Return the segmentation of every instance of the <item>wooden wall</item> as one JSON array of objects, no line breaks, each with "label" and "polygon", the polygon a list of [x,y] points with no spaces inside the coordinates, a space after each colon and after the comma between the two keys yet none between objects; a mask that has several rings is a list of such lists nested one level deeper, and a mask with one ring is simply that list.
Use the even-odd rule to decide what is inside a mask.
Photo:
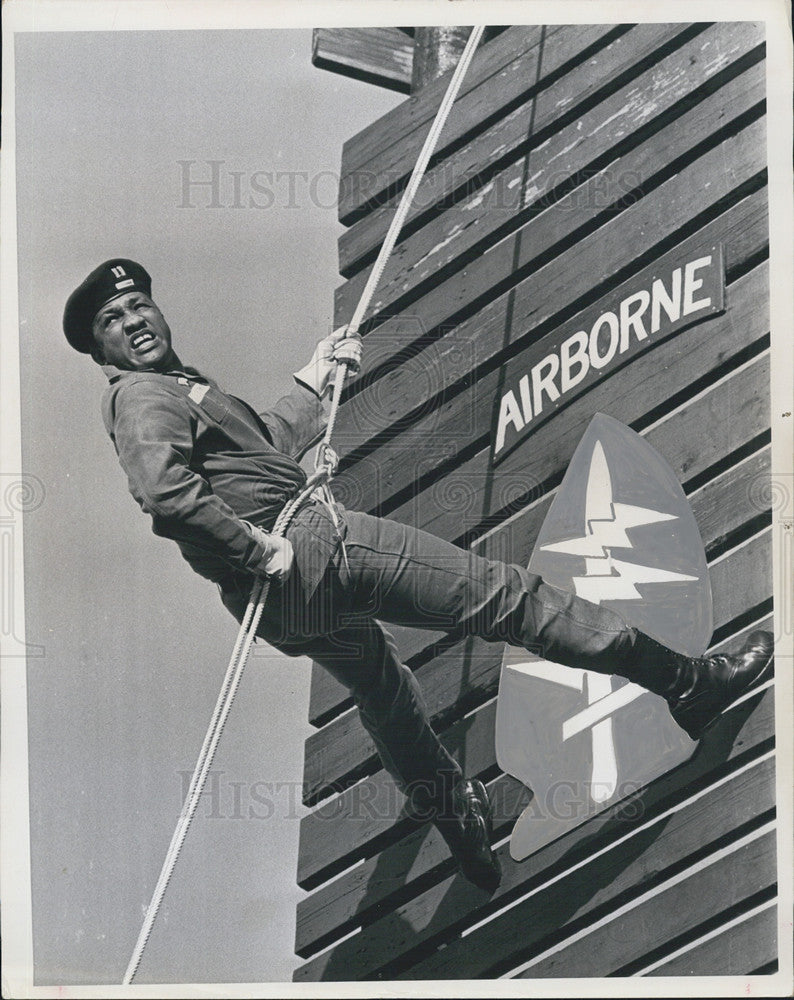
[{"label": "wooden wall", "polygon": [[[511,27],[479,50],[368,315],[364,373],[349,387],[335,442],[343,459],[334,492],[346,504],[415,524],[481,553],[526,563],[556,486],[593,412],[603,411],[635,428],[666,457],[688,494],[706,546],[714,597],[715,649],[729,644],[758,623],[772,624],[771,522],[766,485],[770,457],[764,28],[750,23]],[[487,781],[497,806],[496,839],[505,877],[492,898],[459,878],[436,831],[407,819],[343,688],[315,668],[305,764],[305,802],[314,808],[302,823],[297,880],[310,893],[298,906],[296,953],[307,960],[295,973],[296,981],[748,973],[772,971],[776,962],[773,685],[734,708],[711,730],[689,762],[518,864],[509,858],[507,837],[531,793],[497,767],[494,750],[495,705],[502,649],[477,640],[397,628],[401,651],[421,682],[435,725],[466,771]],[[726,311],[655,344],[559,410],[493,470],[490,460],[492,408],[503,384],[505,364],[599,304],[615,303],[634,275],[661,258],[720,243],[725,251]],[[340,270],[335,319],[350,317],[447,81],[440,79],[346,142],[342,155]]]}]

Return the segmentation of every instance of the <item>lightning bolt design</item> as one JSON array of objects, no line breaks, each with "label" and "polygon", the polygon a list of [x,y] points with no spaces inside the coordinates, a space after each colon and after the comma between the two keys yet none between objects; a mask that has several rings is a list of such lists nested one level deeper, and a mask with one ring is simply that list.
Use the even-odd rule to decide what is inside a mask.
[{"label": "lightning bolt design", "polygon": [[[576,594],[596,604],[612,600],[642,600],[637,584],[695,580],[696,577],[617,559],[612,554],[612,548],[631,549],[633,545],[628,535],[629,529],[677,519],[676,515],[634,505],[615,503],[610,472],[602,444],[597,440],[592,456],[586,491],[584,537],[543,545],[542,550],[584,557],[585,575],[572,578]],[[567,721],[563,728],[563,741],[585,728],[590,728],[593,748],[591,796],[595,802],[606,802],[614,795],[617,785],[618,770],[614,744],[611,714],[619,707],[629,703],[644,693],[644,689],[632,683],[614,692],[611,677],[588,672],[588,708]]]},{"label": "lightning bolt design", "polygon": [[632,549],[633,545],[628,535],[628,529],[678,519],[675,515],[633,505],[614,502],[611,476],[602,445],[598,440],[593,451],[586,492],[585,521],[585,536],[542,546],[542,550],[580,556],[585,559],[585,575],[573,578],[576,595],[597,604],[611,600],[634,600],[643,599],[637,584],[696,580],[693,576],[615,559],[610,551],[614,548]]}]

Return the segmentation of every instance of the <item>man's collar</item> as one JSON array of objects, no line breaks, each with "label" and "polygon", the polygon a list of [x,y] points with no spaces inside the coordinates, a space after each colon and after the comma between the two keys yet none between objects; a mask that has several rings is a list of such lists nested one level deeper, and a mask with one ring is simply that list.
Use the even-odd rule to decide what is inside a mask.
[{"label": "man's collar", "polygon": [[102,369],[108,379],[112,383],[124,377],[139,374],[157,374],[168,377],[187,377],[204,381],[210,381],[196,369],[189,366],[178,365],[172,368],[165,370],[150,368],[137,369],[133,370],[121,369],[111,364],[102,364]]}]

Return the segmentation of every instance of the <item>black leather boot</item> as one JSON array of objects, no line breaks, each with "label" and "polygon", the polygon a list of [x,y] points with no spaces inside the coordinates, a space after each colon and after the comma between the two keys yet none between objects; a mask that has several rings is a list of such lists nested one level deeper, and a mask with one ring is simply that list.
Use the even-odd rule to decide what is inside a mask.
[{"label": "black leather boot", "polygon": [[742,647],[734,653],[692,658],[674,652],[643,633],[637,633],[632,652],[637,666],[625,670],[618,668],[618,673],[665,697],[674,719],[692,739],[697,740],[728,706],[748,691],[771,678],[774,672],[774,641],[771,633],[759,630],[748,635]]},{"label": "black leather boot", "polygon": [[433,821],[449,847],[464,877],[479,888],[492,892],[498,887],[501,877],[501,869],[498,859],[491,850],[492,822],[492,807],[482,781],[461,779],[453,787],[444,809]]}]

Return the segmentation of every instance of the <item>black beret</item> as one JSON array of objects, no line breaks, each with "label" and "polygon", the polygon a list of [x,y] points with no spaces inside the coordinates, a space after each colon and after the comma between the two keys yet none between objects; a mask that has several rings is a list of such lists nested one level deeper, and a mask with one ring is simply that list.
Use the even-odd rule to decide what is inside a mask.
[{"label": "black beret", "polygon": [[68,298],[63,317],[63,329],[69,344],[79,352],[89,354],[92,346],[92,322],[100,308],[114,298],[130,291],[139,291],[151,296],[151,277],[141,265],[129,259],[115,258],[103,263],[93,270]]}]

